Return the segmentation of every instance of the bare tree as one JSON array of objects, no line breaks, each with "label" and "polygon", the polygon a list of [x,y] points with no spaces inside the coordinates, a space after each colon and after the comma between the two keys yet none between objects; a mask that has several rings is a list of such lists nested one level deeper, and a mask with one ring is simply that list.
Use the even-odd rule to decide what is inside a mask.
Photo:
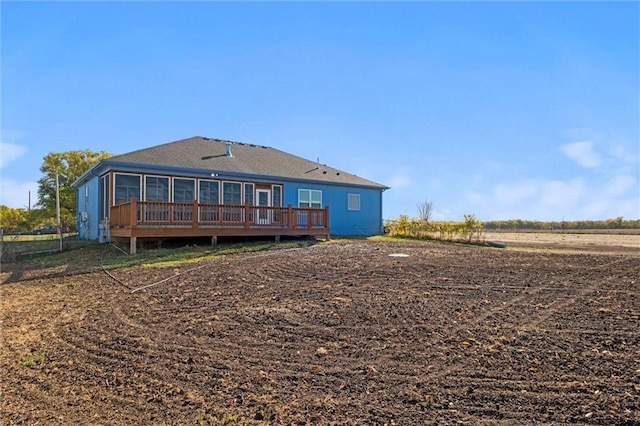
[{"label": "bare tree", "polygon": [[427,222],[430,220],[433,213],[433,202],[426,200],[423,201],[417,204],[418,215],[420,219],[421,219]]}]

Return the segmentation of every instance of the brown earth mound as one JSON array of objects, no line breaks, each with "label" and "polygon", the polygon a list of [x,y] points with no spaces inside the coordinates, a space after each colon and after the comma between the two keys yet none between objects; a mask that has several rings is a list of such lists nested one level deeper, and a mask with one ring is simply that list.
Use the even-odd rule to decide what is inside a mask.
[{"label": "brown earth mound", "polygon": [[100,272],[2,284],[1,418],[3,424],[288,424],[640,424],[640,258],[634,255],[557,254],[435,244],[347,241],[297,249],[235,255],[172,267],[140,267],[112,272],[119,282]]}]

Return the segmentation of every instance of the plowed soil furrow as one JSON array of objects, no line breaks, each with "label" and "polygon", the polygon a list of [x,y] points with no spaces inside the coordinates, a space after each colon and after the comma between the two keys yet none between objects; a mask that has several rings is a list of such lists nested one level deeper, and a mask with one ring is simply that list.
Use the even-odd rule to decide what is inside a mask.
[{"label": "plowed soil furrow", "polygon": [[[640,258],[632,255],[565,254],[501,250],[466,246],[395,242],[346,241],[300,249],[240,254],[169,267],[143,267],[111,271],[125,286],[98,272],[3,284],[2,288],[1,424],[353,424],[640,424],[640,299],[637,294],[640,277]],[[389,257],[400,252],[408,257]]]}]

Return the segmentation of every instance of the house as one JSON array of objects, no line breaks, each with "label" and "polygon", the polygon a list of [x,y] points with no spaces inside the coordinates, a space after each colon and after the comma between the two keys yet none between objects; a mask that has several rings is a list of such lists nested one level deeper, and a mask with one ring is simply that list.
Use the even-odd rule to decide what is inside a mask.
[{"label": "house", "polygon": [[197,136],[115,156],[100,161],[72,184],[77,191],[77,228],[79,238],[106,242],[116,238],[128,238],[134,254],[138,238],[164,238],[188,236],[210,236],[214,245],[218,236],[272,236],[276,238],[289,235],[375,235],[383,232],[382,195],[388,187],[349,173],[266,146],[207,138]]}]

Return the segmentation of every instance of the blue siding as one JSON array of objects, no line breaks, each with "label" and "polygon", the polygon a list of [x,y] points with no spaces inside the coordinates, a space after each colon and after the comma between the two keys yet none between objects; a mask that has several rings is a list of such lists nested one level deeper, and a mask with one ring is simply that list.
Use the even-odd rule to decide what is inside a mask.
[{"label": "blue siding", "polygon": [[78,187],[77,196],[77,224],[78,238],[86,240],[97,240],[99,236],[98,232],[100,219],[99,209],[100,203],[99,184],[100,182],[98,176],[92,178],[84,184]]},{"label": "blue siding", "polygon": [[[330,228],[332,235],[377,235],[383,233],[382,205],[382,188],[368,188],[310,182],[300,182],[288,180],[265,179],[264,182],[283,185],[283,206],[291,205],[298,208],[298,189],[318,190],[322,192],[322,207],[329,206]],[[93,176],[77,188],[77,221],[78,239],[98,240],[100,235],[100,190],[100,180],[98,176]],[[349,194],[358,194],[360,198],[360,210],[348,210],[348,204]],[[259,180],[254,177],[246,177],[247,181],[255,182]],[[243,177],[239,174],[232,179],[242,181]]]},{"label": "blue siding", "polygon": [[[322,207],[329,206],[329,211],[331,234],[336,235],[377,235],[383,233],[382,206],[382,191],[378,189],[292,182],[284,182],[284,207],[290,204],[294,207],[298,207],[298,189],[305,189],[318,190],[322,191]],[[348,210],[348,194],[360,194],[360,210]]]}]

